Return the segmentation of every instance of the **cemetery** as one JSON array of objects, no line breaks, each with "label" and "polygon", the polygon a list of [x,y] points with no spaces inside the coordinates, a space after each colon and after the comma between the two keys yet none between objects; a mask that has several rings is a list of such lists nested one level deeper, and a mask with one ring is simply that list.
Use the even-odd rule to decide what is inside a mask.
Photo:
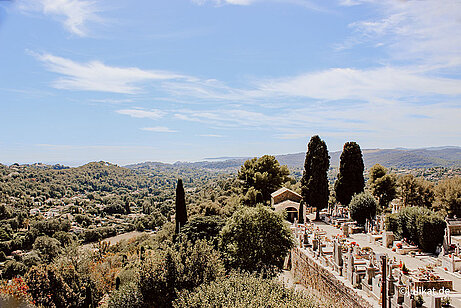
[{"label": "cemetery", "polygon": [[406,239],[397,240],[393,231],[386,231],[384,216],[380,216],[372,221],[367,220],[364,227],[359,225],[348,217],[347,209],[337,207],[320,212],[321,221],[308,222],[312,215],[298,214],[302,221],[306,216],[306,223],[298,223],[296,219],[291,227],[296,239],[296,247],[292,250],[290,263],[293,274],[300,283],[315,289],[325,296],[330,298],[340,307],[365,307],[402,308],[424,307],[428,308],[451,307],[461,307],[461,256],[457,239],[461,232],[461,220],[447,220],[443,245],[433,253],[425,253],[413,241]]}]

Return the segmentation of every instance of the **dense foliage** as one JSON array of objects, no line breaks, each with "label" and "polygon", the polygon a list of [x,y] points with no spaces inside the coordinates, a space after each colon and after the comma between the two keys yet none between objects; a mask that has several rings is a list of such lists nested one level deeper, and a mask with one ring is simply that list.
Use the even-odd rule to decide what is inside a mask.
[{"label": "dense foliage", "polygon": [[379,164],[375,164],[369,171],[369,181],[368,183],[372,194],[378,201],[381,210],[385,210],[388,206],[391,201],[395,198],[397,191],[396,176],[388,173],[388,170]]},{"label": "dense foliage", "polygon": [[329,157],[326,144],[317,134],[310,139],[304,165],[304,170],[301,182],[302,195],[304,203],[317,209],[316,218],[318,221],[320,210],[328,206],[329,194],[328,178],[327,173],[329,169]]},{"label": "dense foliage", "polygon": [[270,199],[272,193],[283,186],[281,185],[290,180],[288,166],[281,166],[275,158],[275,156],[265,155],[259,158],[255,158],[245,161],[238,173],[238,178],[241,182],[243,186],[243,191],[246,195],[246,199],[249,201],[249,205],[254,205],[257,203],[262,202],[267,203]]},{"label": "dense foliage", "polygon": [[360,146],[355,142],[348,142],[344,144],[342,153],[340,157],[340,165],[338,177],[335,183],[335,188],[334,186],[337,201],[344,205],[349,205],[353,195],[362,192],[364,189],[365,184],[363,172],[364,172],[364,165]]},{"label": "dense foliage", "polygon": [[[10,284],[0,282],[0,292],[18,293],[26,301],[49,307],[86,307],[107,303],[109,307],[166,307],[197,304],[202,295],[205,308],[209,298],[220,302],[209,292],[222,290],[222,303],[238,306],[245,303],[259,305],[264,298],[273,306],[291,307],[295,301],[309,307],[310,303],[275,282],[259,277],[274,275],[281,267],[285,256],[294,242],[282,216],[257,203],[267,202],[271,193],[282,186],[301,192],[301,184],[288,176],[288,170],[269,155],[247,161],[237,176],[213,170],[195,169],[187,164],[168,165],[148,163],[125,168],[103,162],[92,163],[76,168],[67,168],[62,166],[24,165],[0,166],[0,262],[3,262],[2,279],[12,279]],[[397,234],[410,238],[429,252],[440,242],[441,218],[426,208],[425,215],[389,216],[387,223]],[[451,215],[459,214],[459,177],[441,182],[430,189],[435,197],[433,208]],[[181,226],[181,232],[176,235],[174,218],[176,181],[182,179],[183,200],[187,207],[188,221]],[[111,245],[100,240],[133,230],[147,231],[141,235]],[[256,275],[237,274],[234,270],[257,271]],[[243,299],[247,292],[258,292],[254,299]],[[241,284],[243,289],[228,289]],[[246,287],[250,281],[254,288]]]},{"label": "dense foliage", "polygon": [[206,308],[219,307],[234,307],[238,308],[255,307],[278,307],[291,308],[300,307],[311,308],[318,307],[315,301],[303,294],[292,289],[288,289],[279,282],[271,279],[265,279],[256,275],[232,273],[230,276],[202,285],[193,291],[189,291],[181,292],[178,299],[174,302],[173,306],[177,308],[197,308],[202,307]]},{"label": "dense foliage", "polygon": [[422,178],[416,177],[410,174],[402,176],[398,178],[399,187],[398,192],[404,206],[415,206],[431,208],[435,197],[432,183]]},{"label": "dense foliage", "polygon": [[438,210],[442,210],[447,213],[448,217],[455,217],[461,218],[461,177],[455,177],[451,178],[445,179],[438,183],[435,189],[436,197],[436,201],[435,206]]},{"label": "dense foliage", "polygon": [[425,251],[434,253],[438,245],[442,244],[445,230],[446,224],[442,217],[436,213],[424,207],[407,207],[394,214],[387,215],[386,220],[386,229],[395,233],[398,238],[404,238],[413,242]]},{"label": "dense foliage", "polygon": [[262,206],[258,206],[254,208],[243,208],[235,213],[228,221],[221,232],[221,239],[220,246],[226,258],[227,263],[231,267],[251,272],[255,271],[262,272],[267,275],[272,275],[282,269],[284,258],[292,247],[294,242],[292,233],[281,215],[266,207]]},{"label": "dense foliage", "polygon": [[371,194],[367,192],[363,192],[358,194],[354,195],[349,205],[349,211],[351,218],[361,225],[365,224],[367,218],[371,221],[375,217],[377,208],[377,202]]}]

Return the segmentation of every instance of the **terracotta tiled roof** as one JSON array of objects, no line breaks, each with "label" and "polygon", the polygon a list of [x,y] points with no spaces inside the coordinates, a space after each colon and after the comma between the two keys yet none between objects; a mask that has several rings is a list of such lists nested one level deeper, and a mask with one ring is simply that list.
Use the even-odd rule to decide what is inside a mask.
[{"label": "terracotta tiled roof", "polygon": [[294,194],[300,197],[301,199],[302,197],[302,196],[295,192],[287,188],[284,187],[280,188],[280,189],[276,191],[271,194],[271,197],[274,197],[283,193],[287,191],[289,191]]}]

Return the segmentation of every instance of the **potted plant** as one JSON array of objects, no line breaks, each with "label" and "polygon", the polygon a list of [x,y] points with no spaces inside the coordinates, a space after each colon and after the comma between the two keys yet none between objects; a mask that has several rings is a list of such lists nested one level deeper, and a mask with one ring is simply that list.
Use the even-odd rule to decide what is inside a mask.
[{"label": "potted plant", "polygon": [[441,303],[442,307],[450,307],[451,303],[451,301],[450,297],[444,297],[441,299]]},{"label": "potted plant", "polygon": [[415,299],[416,308],[417,307],[422,307],[423,303],[424,305],[424,300],[422,295],[417,295]]}]

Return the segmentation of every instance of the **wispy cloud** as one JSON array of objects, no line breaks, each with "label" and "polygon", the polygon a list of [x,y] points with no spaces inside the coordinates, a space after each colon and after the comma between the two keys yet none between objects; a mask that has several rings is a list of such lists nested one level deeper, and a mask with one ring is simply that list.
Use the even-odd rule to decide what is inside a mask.
[{"label": "wispy cloud", "polygon": [[156,109],[147,110],[139,108],[135,108],[131,109],[125,109],[117,110],[116,112],[123,115],[127,115],[134,118],[142,118],[155,119],[159,119],[163,117],[166,113],[163,111]]},{"label": "wispy cloud", "polygon": [[142,130],[147,131],[161,133],[174,133],[178,131],[171,129],[167,127],[161,126],[157,126],[155,127],[149,127],[141,128]]},{"label": "wispy cloud", "polygon": [[408,96],[447,95],[461,95],[461,80],[437,77],[431,77],[420,73],[416,68],[406,67],[383,67],[379,68],[363,70],[347,68],[336,68],[312,73],[308,73],[293,77],[261,81],[257,85],[257,89],[247,92],[248,96],[256,97],[291,96],[304,97],[316,99],[333,100],[356,99],[367,101],[378,99],[402,98]]},{"label": "wispy cloud", "polygon": [[71,33],[82,37],[88,35],[87,22],[102,22],[103,20],[98,14],[101,10],[97,5],[96,1],[72,0],[19,0],[19,9],[30,12],[39,12],[43,14],[48,15],[60,21],[66,29]]},{"label": "wispy cloud", "polygon": [[83,63],[77,62],[50,54],[41,54],[31,53],[44,64],[48,70],[65,76],[56,80],[52,83],[53,87],[60,89],[91,91],[96,91],[131,94],[140,92],[141,88],[135,85],[148,81],[160,81],[176,79],[185,79],[188,77],[169,72],[145,70],[135,67],[123,67],[109,66],[99,61],[94,61]]},{"label": "wispy cloud", "polygon": [[206,137],[217,138],[221,138],[225,137],[223,135],[215,134],[201,134],[197,136],[202,137]]},{"label": "wispy cloud", "polygon": [[343,6],[353,6],[358,5],[369,2],[373,2],[375,0],[339,0],[339,4]]},{"label": "wispy cloud", "polygon": [[[163,89],[175,96],[186,98],[192,98],[204,101],[215,101],[238,102],[242,104],[266,104],[270,101],[277,100],[277,107],[282,107],[294,99],[305,98],[317,100],[337,101],[342,100],[353,100],[368,101],[398,99],[405,100],[409,97],[427,97],[435,95],[454,96],[461,96],[461,79],[439,77],[417,66],[410,67],[382,66],[368,69],[342,68],[335,68],[280,78],[253,80],[248,82],[249,86],[245,88],[233,88],[217,81],[197,81],[193,82],[173,81],[163,82]],[[205,116],[198,114],[199,118]],[[286,101],[283,104],[282,98]]]},{"label": "wispy cloud", "polygon": [[92,99],[91,102],[99,103],[116,104],[120,104],[133,102],[133,100],[131,99],[114,99],[109,98],[105,99]]},{"label": "wispy cloud", "polygon": [[217,6],[227,5],[231,5],[248,6],[254,4],[268,2],[276,2],[286,4],[292,4],[301,6],[312,10],[325,12],[327,10],[317,4],[313,1],[305,0],[191,0],[194,4],[200,5],[211,4]]},{"label": "wispy cloud", "polygon": [[352,48],[355,44],[370,43],[374,46],[386,48],[390,56],[390,60],[403,60],[421,64],[430,69],[457,67],[461,66],[461,2],[457,0],[446,0],[442,2],[435,0],[407,1],[381,0],[374,0],[360,1],[355,0],[351,1],[340,1],[346,5],[356,5],[367,2],[375,7],[379,17],[373,19],[363,20],[352,23],[350,27],[356,31],[356,35],[349,39],[345,44]]}]

